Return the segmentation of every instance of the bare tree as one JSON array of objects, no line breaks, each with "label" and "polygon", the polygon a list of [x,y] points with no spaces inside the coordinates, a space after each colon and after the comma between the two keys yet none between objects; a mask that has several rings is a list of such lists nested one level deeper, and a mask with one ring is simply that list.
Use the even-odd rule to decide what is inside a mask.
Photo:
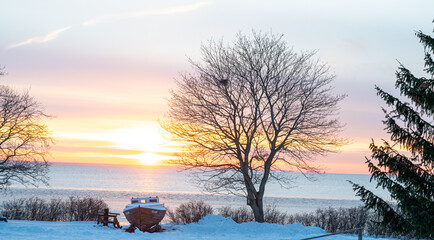
[{"label": "bare tree", "polygon": [[0,189],[6,188],[14,181],[25,185],[28,184],[36,185],[40,182],[47,184],[48,163],[47,158],[49,145],[52,141],[51,135],[46,125],[41,122],[47,117],[39,103],[29,96],[28,92],[20,93],[6,86],[0,86]]},{"label": "bare tree", "polygon": [[182,75],[177,82],[177,88],[170,93],[168,119],[161,124],[173,139],[182,143],[183,150],[171,163],[203,171],[198,176],[205,190],[211,192],[222,192],[245,196],[248,204],[252,209],[257,222],[264,222],[263,201],[266,185],[269,180],[276,180],[284,186],[290,182],[281,171],[316,171],[309,163],[315,155],[323,155],[335,150],[346,141],[336,135],[342,127],[336,118],[338,102],[345,96],[332,94],[330,84],[334,78],[327,65],[313,59],[315,52],[304,52],[298,53],[287,47],[281,36],[254,32],[250,37],[239,34],[233,45],[224,45],[222,41],[218,42],[210,41],[208,45],[202,47],[202,62],[190,61],[195,73]]}]

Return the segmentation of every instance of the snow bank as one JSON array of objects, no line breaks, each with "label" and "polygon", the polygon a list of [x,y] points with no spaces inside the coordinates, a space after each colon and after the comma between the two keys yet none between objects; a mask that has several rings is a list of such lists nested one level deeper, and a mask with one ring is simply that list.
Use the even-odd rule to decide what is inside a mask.
[{"label": "snow bank", "polygon": [[305,237],[321,235],[326,233],[323,229],[316,227],[305,227],[301,224],[281,225],[274,224],[253,222],[238,224],[229,218],[225,218],[220,215],[208,215],[197,223],[193,223],[182,227],[180,229],[183,233],[187,233],[193,237],[193,235],[197,237],[196,239],[206,236],[210,239],[286,239],[300,239]]},{"label": "snow bank", "polygon": [[[101,239],[115,240],[130,239],[154,239],[158,240],[179,239],[214,239],[218,240],[229,239],[245,240],[249,239],[289,239],[293,240],[298,239],[325,234],[325,231],[317,227],[306,227],[300,224],[282,225],[254,222],[238,224],[229,218],[225,218],[220,215],[208,215],[197,223],[185,225],[177,225],[165,224],[166,231],[161,233],[144,233],[137,231],[134,233],[127,233],[121,230],[108,227],[103,227],[93,222],[56,222],[26,221],[10,220],[8,223],[0,222],[0,240],[7,240],[12,239],[23,240],[38,239],[42,240],[47,239],[63,239],[68,240],[82,239],[86,240]],[[357,239],[357,235],[337,235],[323,238],[325,240],[352,240]],[[376,238],[365,237],[362,239],[373,240]]]}]

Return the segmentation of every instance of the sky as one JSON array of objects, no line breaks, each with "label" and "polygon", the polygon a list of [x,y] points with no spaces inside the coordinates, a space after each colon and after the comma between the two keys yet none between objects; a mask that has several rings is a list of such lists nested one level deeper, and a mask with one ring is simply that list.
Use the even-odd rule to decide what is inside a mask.
[{"label": "sky", "polygon": [[54,117],[46,121],[56,141],[51,150],[51,161],[57,163],[80,164],[155,166],[170,158],[175,148],[174,144],[162,137],[158,121],[163,119],[168,110],[167,101],[170,89],[175,87],[175,80],[182,73],[192,71],[187,58],[201,60],[200,45],[212,39],[222,39],[227,42],[234,40],[237,33],[250,34],[252,30],[284,34],[283,39],[296,50],[318,50],[317,57],[330,65],[331,72],[337,75],[334,84],[336,93],[349,95],[341,104],[340,121],[346,124],[342,135],[351,141],[340,152],[317,158],[313,164],[322,167],[325,172],[342,173],[368,173],[364,157],[370,155],[368,147],[371,140],[378,142],[389,137],[383,129],[381,108],[384,104],[375,93],[375,84],[392,93],[399,94],[394,88],[395,72],[400,62],[419,76],[423,76],[423,48],[414,34],[418,30],[432,35],[434,25],[433,20],[434,1],[313,0],[301,1],[231,1],[227,0],[211,1],[135,1],[91,0],[64,1],[52,0],[42,1],[0,0],[0,65],[5,67],[6,75],[0,79],[0,83],[21,91],[27,91],[44,106],[46,112]]}]

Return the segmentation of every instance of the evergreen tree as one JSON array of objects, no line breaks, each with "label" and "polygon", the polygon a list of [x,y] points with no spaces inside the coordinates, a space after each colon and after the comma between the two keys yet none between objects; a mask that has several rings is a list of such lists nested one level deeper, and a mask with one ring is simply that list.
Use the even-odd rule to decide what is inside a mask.
[{"label": "evergreen tree", "polygon": [[[377,181],[377,186],[387,190],[396,202],[390,203],[377,196],[363,186],[351,182],[356,193],[369,209],[376,211],[382,218],[381,224],[398,234],[405,235],[409,234],[419,238],[434,238],[434,191],[433,160],[434,152],[433,141],[434,131],[433,124],[434,102],[434,64],[432,56],[434,55],[434,38],[419,31],[416,35],[424,46],[425,52],[425,72],[429,74],[429,78],[421,77],[415,77],[408,69],[401,65],[396,73],[397,80],[395,86],[400,92],[403,99],[408,99],[410,103],[393,96],[376,86],[377,94],[386,102],[390,110],[383,109],[385,116],[384,124],[393,144],[385,141],[382,146],[378,146],[373,142],[369,145],[372,152],[371,159],[366,158],[372,180]],[[395,148],[399,145],[400,151]]]}]

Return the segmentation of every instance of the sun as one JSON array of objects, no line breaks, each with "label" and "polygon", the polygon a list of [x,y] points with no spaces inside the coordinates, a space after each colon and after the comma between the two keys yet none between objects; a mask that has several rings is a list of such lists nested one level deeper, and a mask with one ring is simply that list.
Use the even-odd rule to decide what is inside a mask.
[{"label": "sun", "polygon": [[161,134],[163,130],[157,122],[151,122],[125,121],[125,124],[119,124],[117,128],[102,129],[101,131],[93,132],[56,132],[56,138],[61,139],[66,142],[75,144],[71,146],[68,145],[58,146],[57,156],[66,157],[72,159],[76,159],[82,157],[88,163],[103,163],[126,165],[132,165],[155,166],[163,164],[163,161],[171,159],[177,149],[176,145],[164,138]]},{"label": "sun", "polygon": [[145,153],[132,156],[137,159],[141,162],[142,165],[147,166],[156,166],[161,165],[164,160],[168,160],[169,158],[170,157],[163,156],[155,153],[149,152],[147,153]]},{"label": "sun", "polygon": [[114,143],[116,148],[136,150],[142,151],[142,153],[133,155],[117,156],[122,157],[133,158],[139,160],[141,164],[148,166],[153,166],[161,164],[165,160],[169,159],[171,150],[167,145],[170,145],[169,141],[163,138],[161,134],[161,128],[158,123],[146,122],[135,126],[113,130],[107,133],[110,137],[111,141]]}]

